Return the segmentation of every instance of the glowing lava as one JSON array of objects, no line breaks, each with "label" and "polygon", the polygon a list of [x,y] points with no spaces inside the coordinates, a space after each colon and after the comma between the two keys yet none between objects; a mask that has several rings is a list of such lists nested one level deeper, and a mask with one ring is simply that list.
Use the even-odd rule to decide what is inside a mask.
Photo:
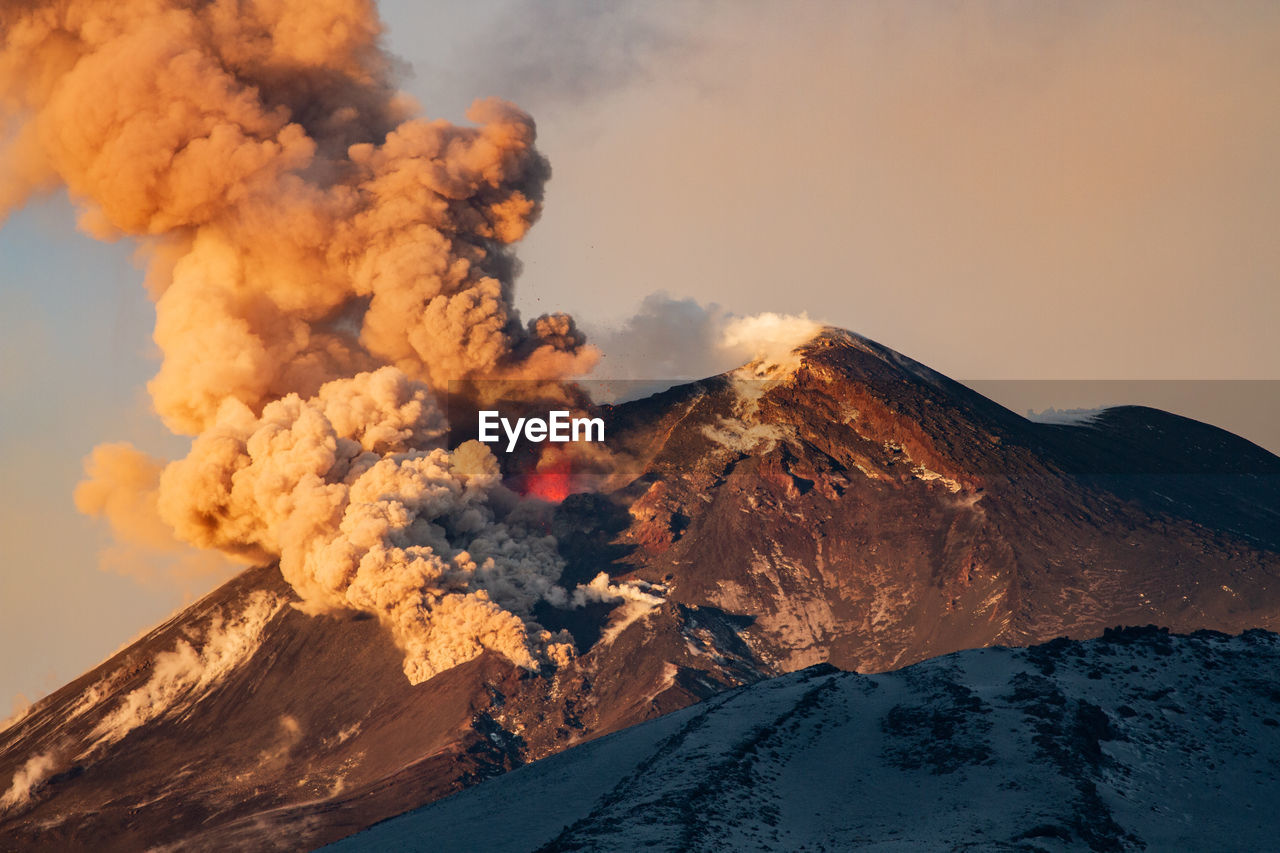
[{"label": "glowing lava", "polygon": [[538,469],[524,476],[523,493],[554,503],[559,503],[572,493],[572,467],[569,457],[558,453],[556,458],[546,464],[540,464]]}]

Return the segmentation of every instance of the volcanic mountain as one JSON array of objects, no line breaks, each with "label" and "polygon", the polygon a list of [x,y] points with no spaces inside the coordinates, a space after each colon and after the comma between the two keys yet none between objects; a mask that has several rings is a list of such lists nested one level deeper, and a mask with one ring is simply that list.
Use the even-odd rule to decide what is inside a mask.
[{"label": "volcanic mountain", "polygon": [[0,733],[0,833],[5,849],[293,849],[329,842],[527,763],[735,688],[820,664],[874,674],[963,649],[1098,636],[1109,625],[1155,623],[1180,632],[1280,627],[1280,459],[1223,430],[1147,408],[1114,408],[1083,425],[1034,424],[913,361],[859,336],[830,329],[790,355],[618,406],[603,407],[614,473],[545,511],[565,564],[562,582],[568,589],[604,573],[631,592],[623,600],[564,611],[546,604],[535,614],[544,627],[571,632],[579,653],[571,662],[531,673],[492,652],[411,686],[386,628],[366,614],[304,615],[274,566],[248,570],[67,686],[38,702]]}]

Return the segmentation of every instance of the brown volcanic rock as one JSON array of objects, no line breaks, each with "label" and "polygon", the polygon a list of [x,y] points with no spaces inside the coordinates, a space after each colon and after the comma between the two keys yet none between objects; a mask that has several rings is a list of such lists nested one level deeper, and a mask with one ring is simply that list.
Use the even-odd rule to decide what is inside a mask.
[{"label": "brown volcanic rock", "polygon": [[[0,735],[0,788],[26,768],[41,767],[27,799],[0,809],[0,849],[292,849],[317,845],[588,739],[690,704],[729,687],[826,661],[847,669],[878,672],[964,648],[1098,635],[1108,625],[1158,623],[1178,630],[1280,628],[1280,459],[1222,430],[1145,408],[1111,409],[1088,427],[1036,425],[874,342],[832,330],[808,345],[794,373],[759,365],[760,381],[741,371],[605,410],[613,449],[634,463],[609,494],[574,495],[558,507],[554,523],[570,587],[602,572],[664,585],[666,602],[647,613],[604,605],[536,613],[544,625],[573,632],[581,656],[561,670],[527,673],[490,654],[412,687],[402,675],[400,655],[376,621],[351,615],[311,618],[287,606],[292,594],[271,567],[248,571],[36,706]],[[118,742],[93,744],[134,693],[183,661],[183,647],[222,677],[168,696]],[[211,640],[218,619],[232,620],[266,600],[272,604],[255,643],[228,649]]]},{"label": "brown volcanic rock", "polygon": [[39,702],[0,739],[0,778],[11,779],[31,757],[49,755],[54,772],[33,790],[30,802],[0,813],[0,850],[133,850],[170,846],[181,850],[290,849],[316,846],[604,732],[635,724],[757,677],[745,663],[708,664],[688,649],[683,632],[720,632],[733,645],[733,631],[708,614],[691,614],[671,603],[559,672],[528,673],[491,653],[415,686],[404,679],[401,656],[377,621],[357,614],[314,618],[287,607],[276,609],[256,646],[220,682],[131,731],[117,743],[93,748],[94,728],[155,675],[161,659],[188,638],[198,647],[211,619],[241,611],[254,594],[266,589],[284,601],[291,595],[274,567],[249,570],[81,678]]},{"label": "brown volcanic rock", "polygon": [[[151,677],[157,657],[171,651],[216,615],[238,612],[254,591],[267,590],[285,599],[287,586],[273,569],[251,569],[75,682],[40,702],[4,735],[0,773],[10,774],[32,755],[51,754],[57,771],[28,808],[4,814],[0,827],[5,849],[139,849],[197,834],[207,825],[223,826],[249,816],[255,822],[294,801],[325,800],[335,805],[355,795],[387,801],[392,811],[453,792],[461,775],[484,775],[492,755],[476,753],[473,715],[490,704],[483,688],[485,669],[497,662],[478,660],[410,690],[401,670],[401,658],[374,619],[312,618],[287,608],[279,610],[266,626],[260,647],[188,712],[162,715],[105,749],[86,749],[96,738],[91,729]],[[77,716],[76,706],[97,693],[96,700]]]},{"label": "brown volcanic rock", "polygon": [[848,670],[880,671],[952,651],[997,643],[1020,645],[1059,636],[1092,637],[1109,625],[1159,623],[1184,632],[1206,627],[1229,631],[1280,625],[1280,514],[1280,458],[1216,428],[1154,410],[1131,407],[1107,411],[1091,426],[1034,424],[890,350],[847,333],[829,332],[810,345],[798,370],[784,381],[719,378],[625,407],[617,419],[622,443],[646,459],[644,474],[627,490],[642,495],[632,506],[659,502],[666,516],[682,518],[680,540],[655,548],[651,512],[621,534],[638,548],[627,560],[637,577],[655,581],[671,578],[670,599],[754,618],[741,634],[762,661],[782,672],[826,660]]}]

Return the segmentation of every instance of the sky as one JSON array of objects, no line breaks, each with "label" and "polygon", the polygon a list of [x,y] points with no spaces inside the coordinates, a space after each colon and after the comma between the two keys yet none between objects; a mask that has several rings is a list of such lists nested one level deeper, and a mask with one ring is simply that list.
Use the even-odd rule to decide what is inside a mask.
[{"label": "sky", "polygon": [[[534,114],[553,173],[542,218],[520,248],[519,306],[527,313],[569,310],[605,348],[646,299],[743,315],[764,311],[799,313],[862,333],[992,395],[1018,411],[1146,401],[1231,428],[1280,452],[1280,349],[1273,327],[1280,310],[1280,5],[1262,2],[1184,3],[593,3],[526,0],[431,4],[397,0],[380,4],[402,85],[431,116],[458,121],[473,98],[498,94]],[[76,513],[71,496],[88,452],[100,442],[126,440],[171,458],[185,450],[152,416],[144,385],[159,365],[150,334],[154,318],[130,244],[101,244],[77,232],[72,204],[56,194],[34,201],[0,227],[0,527],[0,703],[31,700],[66,682],[219,581],[226,571],[174,573],[115,559],[106,529]]]}]

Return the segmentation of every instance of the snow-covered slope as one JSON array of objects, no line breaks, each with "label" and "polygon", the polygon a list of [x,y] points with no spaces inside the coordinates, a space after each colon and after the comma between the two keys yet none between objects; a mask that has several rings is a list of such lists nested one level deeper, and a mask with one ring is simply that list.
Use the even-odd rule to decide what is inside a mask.
[{"label": "snow-covered slope", "polygon": [[1256,630],[1234,638],[1206,631],[1182,638],[1152,628],[1118,630],[1088,642],[1056,641],[1028,649],[995,648],[962,652],[870,678],[819,666],[741,689],[528,766],[338,843],[332,850],[479,850],[496,851],[771,850],[1268,850],[1280,846],[1280,636]]}]

